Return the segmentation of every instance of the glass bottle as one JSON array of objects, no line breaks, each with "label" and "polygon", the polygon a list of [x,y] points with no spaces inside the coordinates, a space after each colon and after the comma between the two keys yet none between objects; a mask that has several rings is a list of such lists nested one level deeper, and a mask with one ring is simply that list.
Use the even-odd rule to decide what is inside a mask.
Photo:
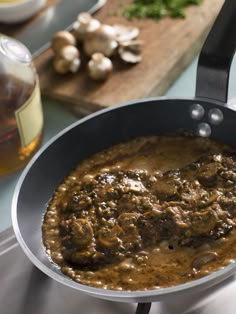
[{"label": "glass bottle", "polygon": [[43,123],[43,114],[37,73],[33,64],[31,54],[23,44],[16,40],[0,34],[0,175],[7,174],[23,167],[28,162],[39,147],[42,139]]}]

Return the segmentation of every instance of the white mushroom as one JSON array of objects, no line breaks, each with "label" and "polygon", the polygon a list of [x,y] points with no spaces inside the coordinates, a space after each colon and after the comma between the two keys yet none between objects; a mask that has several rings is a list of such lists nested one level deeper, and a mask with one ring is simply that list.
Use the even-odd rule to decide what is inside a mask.
[{"label": "white mushroom", "polygon": [[120,24],[114,24],[113,27],[116,33],[116,40],[119,42],[129,41],[135,39],[139,34],[139,28],[132,26],[128,26]]},{"label": "white mushroom", "polygon": [[119,47],[118,52],[119,55],[122,60],[128,63],[139,63],[142,59],[141,52],[141,48],[142,42],[137,40],[132,40],[134,41],[130,41],[122,42]]},{"label": "white mushroom", "polygon": [[198,270],[203,266],[208,263],[217,259],[218,258],[218,254],[216,252],[206,251],[201,253],[197,256],[194,259],[192,264],[193,268],[193,269]]},{"label": "white mushroom", "polygon": [[54,70],[58,73],[63,74],[70,72],[74,73],[77,72],[80,66],[79,51],[76,47],[69,45],[64,47],[63,47],[59,53],[56,56],[53,63]]},{"label": "white mushroom", "polygon": [[110,57],[114,52],[118,45],[117,41],[116,40],[116,33],[113,27],[109,25],[101,25],[101,27],[99,28],[89,36],[85,36],[84,43],[83,47],[86,54],[90,56],[98,51],[108,57]]},{"label": "white mushroom", "polygon": [[95,31],[99,28],[101,24],[98,20],[93,18],[89,13],[84,12],[79,14],[76,21],[74,22],[73,27],[74,33],[78,41],[79,40],[82,40],[86,37],[85,36],[90,34]]},{"label": "white mushroom", "polygon": [[53,50],[55,53],[59,53],[61,49],[65,46],[70,45],[75,46],[76,44],[76,40],[75,38],[70,32],[66,31],[60,31],[56,33],[55,33],[54,37],[53,35],[51,46]]},{"label": "white mushroom", "polygon": [[91,60],[88,63],[88,73],[91,78],[95,80],[103,80],[107,79],[109,75],[112,70],[113,66],[111,60],[103,55],[102,53],[94,53],[92,56]]}]

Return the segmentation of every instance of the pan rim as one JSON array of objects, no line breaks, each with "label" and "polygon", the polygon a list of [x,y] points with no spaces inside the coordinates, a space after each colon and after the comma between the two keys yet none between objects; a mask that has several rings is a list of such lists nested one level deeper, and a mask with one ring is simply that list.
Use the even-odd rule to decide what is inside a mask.
[{"label": "pan rim", "polygon": [[16,185],[12,200],[11,212],[13,229],[19,244],[26,255],[35,266],[51,278],[65,285],[92,296],[104,299],[125,302],[156,301],[162,300],[176,294],[186,294],[192,292],[199,292],[216,285],[222,282],[232,275],[236,272],[236,261],[215,272],[201,278],[186,283],[165,288],[145,290],[127,291],[120,291],[93,287],[81,284],[76,282],[71,279],[66,277],[63,273],[59,274],[45,265],[35,256],[27,245],[21,233],[17,217],[17,207],[20,191],[25,179],[36,161],[53,143],[70,130],[77,126],[85,122],[109,111],[116,110],[123,107],[145,102],[166,101],[191,101],[189,102],[202,101],[216,105],[222,105],[222,104],[211,99],[193,98],[172,98],[163,96],[163,97],[143,99],[134,101],[97,111],[79,120],[68,126],[50,139],[35,155],[30,161],[23,171]]}]

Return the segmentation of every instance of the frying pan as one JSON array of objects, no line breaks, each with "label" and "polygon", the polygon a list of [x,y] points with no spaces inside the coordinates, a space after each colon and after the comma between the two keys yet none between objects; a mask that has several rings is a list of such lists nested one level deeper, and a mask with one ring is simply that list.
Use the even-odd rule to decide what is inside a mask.
[{"label": "frying pan", "polygon": [[143,291],[114,291],[82,285],[73,281],[61,273],[59,269],[50,262],[44,250],[41,231],[42,217],[47,204],[55,189],[69,172],[81,161],[95,153],[118,143],[133,139],[139,136],[169,134],[181,129],[195,133],[199,135],[213,138],[230,145],[236,147],[236,112],[227,105],[229,73],[236,46],[236,30],[235,26],[236,12],[236,0],[226,0],[211,30],[200,54],[197,72],[196,95],[193,99],[176,99],[156,98],[137,101],[100,111],[82,119],[64,130],[51,140],[31,161],[21,175],[14,194],[12,208],[12,217],[15,234],[23,250],[32,262],[41,270],[52,278],[66,285],[93,296],[109,300],[127,302],[151,302],[182,294],[197,292],[217,284],[236,272],[236,262],[203,278],[184,284],[162,289]]}]

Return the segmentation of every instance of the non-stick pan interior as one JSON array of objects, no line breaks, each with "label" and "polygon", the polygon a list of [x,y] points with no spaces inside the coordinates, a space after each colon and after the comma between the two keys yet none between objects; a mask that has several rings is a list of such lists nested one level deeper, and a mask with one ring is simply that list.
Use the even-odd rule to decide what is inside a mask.
[{"label": "non-stick pan interior", "polygon": [[[137,136],[150,135],[171,134],[181,130],[195,132],[200,122],[205,122],[210,124],[212,132],[212,137],[236,147],[236,115],[234,111],[209,102],[201,102],[205,113],[201,118],[193,119],[189,109],[200,101],[195,100],[153,99],[121,106],[96,113],[79,121],[59,134],[34,157],[21,176],[15,192],[12,209],[13,225],[18,241],[27,255],[36,266],[53,278],[67,285],[98,297],[111,300],[133,302],[154,301],[174,293],[181,293],[187,291],[196,291],[220,282],[234,272],[236,265],[232,264],[220,271],[204,278],[179,286],[157,290],[130,292],[111,291],[84,286],[72,281],[61,273],[49,260],[44,250],[41,231],[42,218],[47,204],[55,189],[69,172],[83,159],[114,144],[129,140]],[[220,108],[224,118],[221,123],[213,126],[209,123],[208,112],[214,108]]]}]

